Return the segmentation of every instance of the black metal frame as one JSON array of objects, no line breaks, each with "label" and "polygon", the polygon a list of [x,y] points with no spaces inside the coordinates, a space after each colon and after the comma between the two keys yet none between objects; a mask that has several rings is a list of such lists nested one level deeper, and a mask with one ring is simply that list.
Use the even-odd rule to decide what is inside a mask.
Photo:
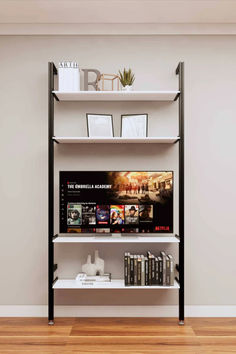
[{"label": "black metal frame", "polygon": [[179,263],[178,267],[179,277],[179,283],[180,287],[179,292],[179,324],[182,325],[184,324],[184,302],[185,304],[184,297],[184,63],[180,62],[176,70],[176,75],[180,76],[179,77],[179,92],[180,90],[179,97],[179,138],[180,136],[179,145],[179,234],[180,238],[179,247]]},{"label": "black metal frame", "polygon": [[[49,62],[48,65],[48,321],[49,325],[54,325],[54,295],[53,284],[58,279],[53,277],[58,265],[54,264],[54,245],[53,240],[55,236],[54,233],[54,143],[58,142],[54,139],[54,99],[59,100],[57,96],[53,94],[54,86],[54,76],[57,75],[57,70],[53,62]],[[179,77],[179,91],[174,100],[175,101],[179,98],[179,140],[175,141],[179,143],[179,235],[174,235],[179,238],[179,264],[175,265],[180,277],[176,277],[176,279],[179,284],[179,324],[184,325],[184,63],[180,62],[176,70],[176,73]]]},{"label": "black metal frame", "polygon": [[48,323],[53,326],[54,322],[54,292],[53,288],[54,278],[54,273],[56,269],[54,265],[54,246],[53,242],[54,232],[54,143],[53,139],[54,133],[54,96],[52,92],[54,89],[54,77],[57,73],[57,70],[54,64],[51,61],[48,65]]}]

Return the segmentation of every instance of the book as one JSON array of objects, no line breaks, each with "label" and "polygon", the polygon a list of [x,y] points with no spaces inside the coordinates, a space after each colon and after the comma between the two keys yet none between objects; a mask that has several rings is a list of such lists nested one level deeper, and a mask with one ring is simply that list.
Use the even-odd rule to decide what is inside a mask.
[{"label": "book", "polygon": [[148,261],[148,257],[145,257],[145,284],[146,286],[149,285],[149,279],[148,274],[149,266]]},{"label": "book", "polygon": [[170,286],[170,260],[168,256],[166,256],[166,285],[169,286]]},{"label": "book", "polygon": [[134,285],[134,256],[132,255],[130,255],[130,285]]},{"label": "book", "polygon": [[156,268],[155,265],[155,257],[153,254],[151,257],[151,285],[155,285],[156,284],[156,280],[155,269]]},{"label": "book", "polygon": [[158,276],[159,280],[159,285],[163,285],[163,266],[162,259],[159,255],[158,260],[158,268],[159,272]]},{"label": "book", "polygon": [[145,258],[142,254],[141,259],[141,286],[145,286]]},{"label": "book", "polygon": [[152,275],[152,255],[150,251],[147,252],[148,262],[148,285],[151,285],[152,281],[151,282],[152,277],[151,279]]},{"label": "book", "polygon": [[128,284],[128,252],[125,252],[124,259],[124,278],[125,286],[129,285]]},{"label": "book", "polygon": [[158,257],[155,257],[155,284],[158,285],[159,285],[159,270],[158,261]]},{"label": "book", "polygon": [[137,264],[138,256],[136,255],[134,255],[134,285],[137,285]]},{"label": "book", "polygon": [[87,275],[84,273],[78,273],[78,275],[76,277],[76,281],[84,283],[90,282],[94,283],[95,282],[111,282],[111,273],[107,273],[103,275],[99,275],[91,276]]},{"label": "book", "polygon": [[137,285],[140,286],[141,286],[141,263],[142,259],[141,261],[141,256],[138,256],[137,263]]},{"label": "book", "polygon": [[175,276],[174,271],[174,260],[172,256],[173,255],[168,255],[168,257],[170,261],[170,286],[174,286],[174,280]]},{"label": "book", "polygon": [[127,260],[127,285],[130,286],[130,254],[128,251]]},{"label": "book", "polygon": [[162,285],[164,285],[165,287],[166,283],[166,254],[163,250],[161,253],[162,261],[162,270],[163,274],[162,281]]}]

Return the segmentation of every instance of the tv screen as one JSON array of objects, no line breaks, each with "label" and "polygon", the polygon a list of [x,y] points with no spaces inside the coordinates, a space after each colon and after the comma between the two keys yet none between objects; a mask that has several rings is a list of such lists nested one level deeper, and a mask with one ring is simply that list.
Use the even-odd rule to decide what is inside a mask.
[{"label": "tv screen", "polygon": [[60,171],[60,233],[95,233],[99,234],[120,233],[173,233],[173,171],[157,171],[153,172],[141,171],[108,171]]}]

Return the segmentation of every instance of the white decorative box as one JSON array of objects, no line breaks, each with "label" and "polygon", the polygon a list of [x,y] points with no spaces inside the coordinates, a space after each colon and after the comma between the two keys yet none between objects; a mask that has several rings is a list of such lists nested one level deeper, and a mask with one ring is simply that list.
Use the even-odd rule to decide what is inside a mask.
[{"label": "white decorative box", "polygon": [[61,92],[75,92],[80,91],[80,73],[78,65],[78,63],[74,62],[64,61],[59,63],[58,74],[58,90]]}]

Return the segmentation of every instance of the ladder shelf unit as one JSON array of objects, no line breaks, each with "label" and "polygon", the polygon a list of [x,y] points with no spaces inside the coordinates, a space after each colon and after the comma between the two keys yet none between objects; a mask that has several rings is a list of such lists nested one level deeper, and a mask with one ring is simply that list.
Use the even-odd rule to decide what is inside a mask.
[{"label": "ladder shelf unit", "polygon": [[[179,81],[179,89],[175,91],[140,91],[124,92],[120,91],[106,92],[89,91],[71,92],[60,92],[54,90],[54,82],[57,75],[57,70],[53,62],[49,62],[48,65],[48,322],[50,325],[54,324],[54,290],[59,289],[117,289],[130,290],[161,289],[165,290],[170,289],[178,289],[179,324],[184,325],[184,63],[180,62],[175,70]],[[179,147],[178,151],[179,179],[178,221],[179,229],[179,235],[165,235],[151,234],[144,236],[140,234],[129,236],[120,235],[98,236],[85,234],[75,235],[72,234],[68,236],[64,234],[55,235],[54,230],[54,143],[61,144],[132,144],[173,144],[178,143]],[[175,279],[174,286],[124,286],[124,281],[121,279],[115,279],[106,285],[98,285],[100,284],[81,286],[76,280],[70,279],[59,279],[54,275],[58,265],[54,263],[54,243],[60,244],[69,243],[95,243],[99,244],[108,243],[129,243],[154,244],[161,243],[165,244],[174,243],[178,245],[179,255],[179,259],[176,268],[178,275]],[[148,101],[164,101],[173,102],[178,100],[179,110],[179,131],[178,136],[161,137],[131,138],[114,137],[110,138],[68,137],[62,136],[58,137],[54,135],[54,100],[61,101]]]}]

